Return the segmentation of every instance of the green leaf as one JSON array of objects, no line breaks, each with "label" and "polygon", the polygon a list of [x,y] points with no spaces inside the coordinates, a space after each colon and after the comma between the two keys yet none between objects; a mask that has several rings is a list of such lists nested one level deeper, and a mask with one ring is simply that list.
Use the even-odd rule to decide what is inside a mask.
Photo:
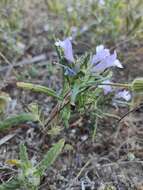
[{"label": "green leaf", "polygon": [[24,144],[20,144],[20,164],[22,171],[19,176],[19,178],[23,184],[23,187],[24,185],[25,189],[30,190],[37,190],[38,185],[39,187],[40,181],[40,177],[34,175],[35,171],[35,167],[33,167],[31,162],[29,161],[28,157],[27,150]]},{"label": "green leaf", "polygon": [[26,170],[32,167],[32,165],[28,158],[27,150],[24,144],[20,144],[20,155],[19,153],[21,163],[21,167],[24,173],[25,171],[26,173]]},{"label": "green leaf", "polygon": [[75,104],[76,98],[79,92],[80,86],[78,84],[74,84],[73,90],[72,91],[71,100],[71,104]]},{"label": "green leaf", "polygon": [[37,103],[32,103],[28,105],[28,111],[34,115],[36,116],[34,117],[36,117],[38,122],[40,126],[44,127],[44,121],[45,123],[44,115],[42,113],[42,109],[40,109]]},{"label": "green leaf", "polygon": [[18,190],[21,186],[21,184],[19,180],[15,179],[14,179],[12,180],[11,180],[5,183],[2,183],[0,186],[0,190]]},{"label": "green leaf", "polygon": [[34,92],[43,93],[49,96],[51,96],[56,98],[60,100],[61,100],[63,99],[59,96],[57,94],[55,91],[44,86],[33,84],[31,83],[17,82],[17,87],[22,88],[26,90],[30,90]]},{"label": "green leaf", "polygon": [[55,136],[59,135],[60,133],[63,129],[61,126],[51,126],[53,127],[49,130],[48,130],[47,134],[51,135],[52,137]]},{"label": "green leaf", "polygon": [[42,161],[36,166],[36,170],[35,175],[40,176],[42,176],[43,175],[45,170],[51,166],[61,152],[64,145],[65,141],[66,140],[62,139],[52,147],[47,153],[44,157]]},{"label": "green leaf", "polygon": [[143,94],[143,77],[137,77],[139,78],[135,78],[131,84],[131,89],[133,93]]},{"label": "green leaf", "polygon": [[69,120],[71,116],[71,108],[69,103],[66,107],[65,106],[61,112],[61,117],[65,127],[66,128],[70,127],[69,126]]},{"label": "green leaf", "polygon": [[89,59],[90,61],[91,54],[90,53],[86,53],[83,58],[82,64],[81,67],[82,70],[82,67],[87,67],[88,65]]},{"label": "green leaf", "polygon": [[8,118],[1,122],[0,123],[0,131],[11,128],[13,126],[15,126],[21,123],[27,122],[30,121],[37,121],[37,119],[35,115],[30,113],[24,113],[14,116]]},{"label": "green leaf", "polygon": [[8,94],[4,92],[0,92],[0,114],[4,113],[5,110],[7,106],[11,99],[9,95],[10,94]]},{"label": "green leaf", "polygon": [[136,31],[134,30],[137,30],[141,24],[142,22],[142,17],[141,16],[139,17],[135,20],[133,21],[135,22],[131,21],[134,23],[131,29],[128,33],[128,35],[130,35],[134,32]]}]

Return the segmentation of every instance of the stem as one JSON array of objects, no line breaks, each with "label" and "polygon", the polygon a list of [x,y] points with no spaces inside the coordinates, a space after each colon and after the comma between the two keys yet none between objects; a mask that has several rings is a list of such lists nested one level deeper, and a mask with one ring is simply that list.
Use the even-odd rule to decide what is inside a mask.
[{"label": "stem", "polygon": [[78,179],[81,175],[82,173],[90,163],[91,163],[92,159],[89,159],[81,169],[79,173],[77,175],[75,179],[75,181],[78,180]]},{"label": "stem", "polygon": [[131,88],[131,84],[127,84],[119,83],[103,83],[98,85],[108,85],[116,87],[120,87],[124,88],[129,89]]},{"label": "stem", "polygon": [[94,143],[96,135],[97,128],[98,124],[98,117],[96,117],[96,122],[94,126],[94,129],[92,137],[92,142]]},{"label": "stem", "polygon": [[56,105],[51,112],[48,118],[45,123],[45,126],[48,126],[51,122],[56,116],[59,112],[60,113],[61,110],[70,103],[70,98],[69,100],[70,94],[70,90],[68,90],[64,97],[64,99],[62,103],[57,103]]}]

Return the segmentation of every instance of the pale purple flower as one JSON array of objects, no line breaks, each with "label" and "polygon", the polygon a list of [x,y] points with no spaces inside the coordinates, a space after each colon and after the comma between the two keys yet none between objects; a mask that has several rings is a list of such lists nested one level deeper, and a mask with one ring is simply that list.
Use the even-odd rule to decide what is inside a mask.
[{"label": "pale purple flower", "polygon": [[102,45],[96,47],[96,53],[93,57],[91,62],[92,68],[92,72],[95,73],[100,73],[104,71],[106,69],[111,67],[115,67],[115,66],[119,68],[123,68],[122,64],[120,62],[117,58],[117,54],[115,50],[113,54],[110,54],[110,53],[109,49],[104,48],[104,46]]},{"label": "pale purple flower", "polygon": [[105,0],[100,0],[98,1],[100,5],[105,5]]},{"label": "pale purple flower", "polygon": [[59,47],[63,48],[64,52],[64,55],[66,59],[70,62],[74,62],[73,52],[72,45],[70,38],[67,38],[63,41],[59,41],[54,44],[57,46],[61,46]]},{"label": "pale purple flower", "polygon": [[[111,92],[113,91],[113,90],[110,84],[111,83],[110,80],[105,80],[104,83],[103,81],[101,85],[99,85],[99,88],[102,88],[104,92],[104,95],[106,95]],[[103,84],[103,85],[102,86],[102,84]],[[107,84],[107,85],[106,86],[106,84]]]},{"label": "pale purple flower", "polygon": [[92,60],[92,64],[95,65],[100,62],[107,57],[111,56],[110,55],[110,51],[107,49],[105,49],[103,45],[100,45],[96,47],[96,55],[93,56]]},{"label": "pale purple flower", "polygon": [[115,96],[115,99],[120,99],[121,98],[127,101],[129,101],[131,99],[131,95],[129,91],[125,90],[124,90],[117,92]]}]

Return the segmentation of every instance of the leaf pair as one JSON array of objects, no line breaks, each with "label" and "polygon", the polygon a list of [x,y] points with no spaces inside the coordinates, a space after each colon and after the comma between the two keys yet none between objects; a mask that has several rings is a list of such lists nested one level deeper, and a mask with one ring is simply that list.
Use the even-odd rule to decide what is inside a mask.
[{"label": "leaf pair", "polygon": [[40,185],[40,179],[44,174],[45,170],[49,168],[60,154],[64,145],[65,141],[66,140],[62,139],[57,143],[47,152],[42,160],[35,166],[34,167],[32,163],[28,158],[28,154],[25,145],[23,144],[20,145],[20,157],[19,166],[21,170],[21,171],[19,170],[20,173],[18,175],[16,179],[13,179],[10,181],[1,185],[0,186],[0,190],[15,190],[18,188],[23,187],[27,189],[25,190],[37,190],[39,185]]}]

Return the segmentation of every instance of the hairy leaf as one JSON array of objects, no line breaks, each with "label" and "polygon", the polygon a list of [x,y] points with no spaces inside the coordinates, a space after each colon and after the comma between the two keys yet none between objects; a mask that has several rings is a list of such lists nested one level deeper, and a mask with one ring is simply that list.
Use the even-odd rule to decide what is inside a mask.
[{"label": "hairy leaf", "polygon": [[21,167],[24,172],[28,169],[32,167],[31,162],[29,161],[27,152],[26,148],[24,144],[20,144],[20,152],[19,156],[20,154]]},{"label": "hairy leaf", "polygon": [[7,182],[0,185],[0,190],[18,190],[20,188],[21,184],[19,180],[15,179],[12,180]]},{"label": "hairy leaf", "polygon": [[60,100],[62,99],[60,96],[59,97],[55,91],[44,86],[33,84],[31,83],[17,82],[17,87],[22,88],[28,90],[30,90],[34,92],[43,93],[49,96],[55,97],[56,98]]},{"label": "hairy leaf", "polygon": [[44,157],[42,161],[36,166],[36,170],[38,170],[34,173],[37,174],[35,175],[42,176],[44,172],[47,168],[51,166],[58,156],[62,150],[62,149],[64,145],[65,141],[66,140],[62,139],[52,147],[47,153]]},{"label": "hairy leaf", "polygon": [[7,119],[1,122],[0,123],[0,131],[7,129],[11,127],[19,124],[22,123],[29,121],[37,121],[37,119],[34,114],[28,113],[23,113],[21,114],[7,118]]}]

